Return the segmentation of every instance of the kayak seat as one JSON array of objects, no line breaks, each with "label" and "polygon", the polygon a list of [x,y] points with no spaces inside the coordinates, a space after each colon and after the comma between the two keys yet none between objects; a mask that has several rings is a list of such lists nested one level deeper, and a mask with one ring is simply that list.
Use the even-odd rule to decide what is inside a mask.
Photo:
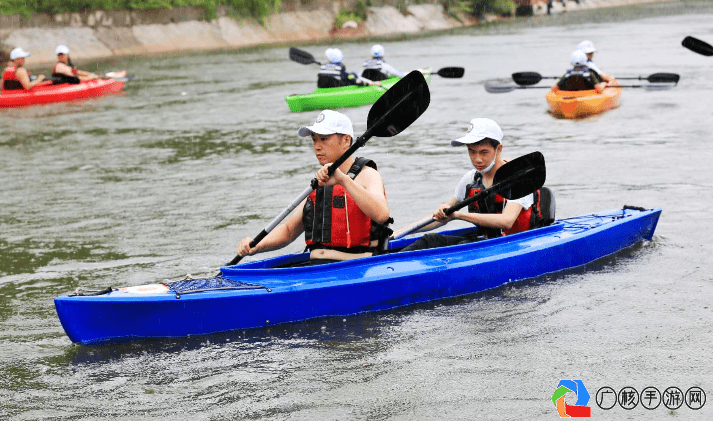
[{"label": "kayak seat", "polygon": [[573,75],[566,77],[562,78],[557,84],[560,90],[567,91],[573,91],[590,90],[595,89],[594,84],[588,79],[580,75]]},{"label": "kayak seat", "polygon": [[19,80],[5,80],[3,85],[2,90],[22,90],[26,89],[24,87]]},{"label": "kayak seat", "polygon": [[552,192],[548,187],[543,187],[535,192],[535,195],[532,216],[533,219],[531,225],[537,228],[551,225],[555,220],[556,202]]},{"label": "kayak seat", "polygon": [[386,75],[380,71],[376,69],[364,69],[362,72],[361,76],[372,81],[382,81],[388,78]]}]

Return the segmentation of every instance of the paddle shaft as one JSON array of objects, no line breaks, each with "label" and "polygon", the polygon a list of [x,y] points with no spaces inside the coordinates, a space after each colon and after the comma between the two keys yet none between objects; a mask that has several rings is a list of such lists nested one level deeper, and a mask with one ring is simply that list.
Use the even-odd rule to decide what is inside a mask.
[{"label": "paddle shaft", "polygon": [[[414,94],[410,91],[402,98],[388,112],[383,115],[357,139],[353,143],[346,152],[331,164],[328,170],[330,178],[336,170],[358,149],[364,145],[373,136],[373,132],[381,127],[391,115],[396,110]],[[294,200],[255,237],[250,243],[250,248],[254,248],[288,215],[314,190],[318,187],[318,182],[315,177],[312,181],[310,186],[306,189]],[[243,256],[237,255],[225,266],[230,266],[239,263]]]},{"label": "paddle shaft", "polygon": [[[517,172],[507,179],[494,184],[490,187],[470,197],[465,199],[446,209],[444,212],[447,216],[473,203],[486,197],[493,192],[497,192],[510,186],[520,178],[524,177],[537,170],[531,167]],[[407,230],[393,237],[393,240],[397,240],[417,231],[426,226],[437,221],[432,217],[420,221],[415,225]],[[507,199],[518,199],[521,197],[511,197]]]}]

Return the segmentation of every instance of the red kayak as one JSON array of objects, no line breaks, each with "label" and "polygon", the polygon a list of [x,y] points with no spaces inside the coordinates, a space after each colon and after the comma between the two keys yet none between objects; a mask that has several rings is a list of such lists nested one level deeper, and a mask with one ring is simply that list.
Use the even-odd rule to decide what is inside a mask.
[{"label": "red kayak", "polygon": [[17,90],[3,91],[0,95],[0,108],[7,108],[76,100],[90,98],[120,92],[123,87],[124,82],[111,79],[100,79],[96,80],[83,81],[78,84],[65,84],[53,85],[51,81],[40,83],[29,91],[21,90]]}]

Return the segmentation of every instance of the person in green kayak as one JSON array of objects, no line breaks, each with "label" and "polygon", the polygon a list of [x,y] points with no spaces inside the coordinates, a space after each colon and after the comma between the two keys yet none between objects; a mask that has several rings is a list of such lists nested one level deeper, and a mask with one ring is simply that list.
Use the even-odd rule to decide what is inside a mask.
[{"label": "person in green kayak", "polygon": [[582,51],[586,55],[587,59],[587,64],[586,64],[588,68],[595,71],[600,77],[604,81],[608,83],[614,79],[610,75],[603,73],[596,65],[593,61],[593,54],[597,51],[593,44],[593,42],[589,40],[585,40],[578,45],[578,49]]},{"label": "person in green kayak", "polygon": [[600,93],[608,86],[607,82],[603,81],[597,72],[591,69],[587,65],[587,58],[584,52],[578,49],[571,54],[571,61],[572,69],[568,70],[557,83],[558,88],[564,91],[595,90]]},{"label": "person in green kayak", "polygon": [[385,51],[383,46],[379,44],[372,45],[371,51],[372,57],[363,63],[362,77],[366,78],[370,80],[379,81],[384,80],[390,77],[404,77],[405,73],[398,70],[384,61],[384,53]]},{"label": "person in green kayak", "polygon": [[[447,202],[440,205],[431,216],[436,221],[424,227],[419,231],[428,231],[442,226],[453,220],[462,220],[477,225],[477,235],[492,238],[524,231],[539,225],[538,216],[533,217],[533,206],[535,202],[535,193],[516,200],[507,200],[497,194],[493,194],[468,206],[467,212],[457,211],[446,216],[445,210],[491,186],[493,183],[495,172],[507,162],[501,156],[503,149],[503,132],[496,122],[487,118],[475,118],[471,120],[465,136],[451,141],[451,147],[465,147],[473,168],[462,177],[455,189],[454,196]],[[401,251],[408,251],[466,243],[479,240],[477,236],[452,236],[429,232]],[[414,223],[394,233],[394,236],[409,231]],[[540,196],[538,191],[537,196],[539,202]]]},{"label": "person in green kayak", "polygon": [[329,88],[354,85],[361,86],[381,86],[381,82],[377,81],[372,81],[359,76],[354,73],[347,72],[343,62],[343,54],[341,50],[337,48],[329,48],[324,52],[330,62],[321,64],[318,76],[318,88]]},{"label": "person in green kayak", "polygon": [[62,44],[58,45],[55,52],[57,56],[57,61],[52,68],[51,75],[54,83],[57,84],[67,83],[76,84],[83,80],[90,80],[99,79],[100,77],[93,73],[77,69],[77,68],[73,66],[69,55],[70,52],[67,46]]},{"label": "person in green kayak", "polygon": [[0,82],[0,91],[17,90],[29,90],[44,81],[44,75],[40,75],[33,81],[30,80],[30,72],[23,67],[25,63],[25,58],[31,56],[29,52],[24,51],[21,47],[16,47],[10,53],[10,62],[7,67],[3,70]]},{"label": "person in green kayak", "polygon": [[377,252],[379,243],[383,243],[391,232],[386,226],[392,221],[383,183],[375,163],[369,159],[349,157],[329,178],[328,170],[332,163],[348,150],[353,140],[353,130],[351,121],[347,116],[332,110],[323,110],[312,125],[298,128],[298,135],[302,137],[311,136],[315,155],[321,167],[315,176],[319,185],[298,207],[285,223],[275,228],[253,248],[249,246],[253,238],[246,237],[238,244],[237,253],[242,256],[279,249],[291,243],[304,231],[307,247],[311,252],[311,259],[321,262],[346,260],[369,256]]}]

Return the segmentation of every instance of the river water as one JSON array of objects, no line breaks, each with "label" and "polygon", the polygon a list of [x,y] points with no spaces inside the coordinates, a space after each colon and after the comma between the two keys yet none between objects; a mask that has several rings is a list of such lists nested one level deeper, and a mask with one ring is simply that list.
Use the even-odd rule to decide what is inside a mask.
[{"label": "river water", "polygon": [[[318,112],[289,113],[284,96],[313,90],[316,68],[289,62],[286,48],[118,60],[96,64],[98,72],[124,68],[134,76],[122,95],[75,103],[0,111],[0,420],[184,420],[307,420],[558,419],[551,398],[561,379],[582,379],[590,394],[593,419],[712,419],[713,402],[696,411],[689,409],[597,408],[593,396],[601,388],[697,388],[713,396],[712,332],[713,328],[713,231],[711,227],[713,139],[713,60],[680,47],[686,34],[713,42],[713,3],[670,3],[576,12],[400,40],[384,41],[389,62],[400,68],[465,66],[464,79],[432,79],[430,108],[413,126],[394,138],[370,140],[360,153],[378,161],[397,227],[416,221],[447,199],[469,164],[463,149],[448,147],[448,140],[463,134],[471,117],[490,117],[503,127],[506,159],[539,150],[547,157],[547,185],[555,191],[559,218],[629,205],[664,208],[654,240],[582,268],[513,284],[486,293],[378,313],[326,319],[203,337],[98,346],[76,346],[65,336],[54,309],[53,298],[77,288],[137,285],[194,274],[209,274],[231,259],[240,237],[256,234],[306,186],[317,168],[310,141],[296,136],[296,128],[313,120]],[[670,72],[681,74],[679,86],[667,91],[624,90],[620,109],[577,121],[555,119],[546,112],[545,89],[531,89],[496,95],[485,92],[483,82],[523,70],[558,76],[568,67],[570,54],[582,39],[594,40],[598,67],[618,77]],[[340,43],[352,71],[368,56],[370,42]],[[361,134],[365,129],[369,107],[344,110]],[[325,45],[300,46],[321,60]],[[285,250],[300,251],[300,240]]]}]

